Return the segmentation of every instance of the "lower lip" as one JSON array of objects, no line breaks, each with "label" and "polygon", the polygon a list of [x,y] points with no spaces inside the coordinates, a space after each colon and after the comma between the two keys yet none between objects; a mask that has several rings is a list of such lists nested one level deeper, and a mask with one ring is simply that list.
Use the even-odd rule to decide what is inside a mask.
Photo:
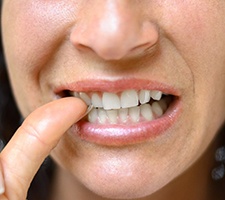
[{"label": "lower lip", "polygon": [[150,140],[152,140],[161,135],[166,134],[167,130],[173,126],[177,120],[181,112],[181,104],[180,100],[176,100],[171,104],[169,108],[163,116],[157,119],[150,121],[143,122],[134,124],[124,125],[109,124],[105,125],[100,124],[96,124],[85,121],[81,121],[74,125],[72,129],[75,135],[79,136],[81,139],[91,143],[107,146],[120,146],[136,144],[144,142]]}]

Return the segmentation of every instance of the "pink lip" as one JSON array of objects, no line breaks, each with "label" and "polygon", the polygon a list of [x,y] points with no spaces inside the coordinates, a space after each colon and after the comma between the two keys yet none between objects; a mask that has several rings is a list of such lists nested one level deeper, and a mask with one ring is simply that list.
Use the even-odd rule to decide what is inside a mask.
[{"label": "pink lip", "polygon": [[122,91],[128,89],[134,89],[138,90],[142,89],[155,90],[159,90],[165,93],[170,94],[176,96],[175,100],[172,103],[169,108],[163,116],[155,120],[137,123],[126,125],[104,125],[92,123],[82,120],[75,124],[70,130],[74,135],[79,137],[83,140],[93,143],[106,146],[121,146],[134,144],[144,142],[148,140],[151,140],[162,134],[166,134],[167,130],[177,121],[178,117],[182,110],[181,101],[179,97],[181,92],[165,84],[147,80],[131,79],[128,80],[107,81],[95,80],[90,80],[77,82],[58,87],[55,91],[55,94],[63,90],[78,91],[89,92],[96,91],[117,92]]},{"label": "pink lip", "polygon": [[85,121],[81,121],[74,125],[74,134],[79,136],[82,139],[89,142],[94,143],[101,145],[108,146],[121,146],[134,144],[144,142],[148,140],[151,140],[155,138],[160,135],[165,134],[168,129],[175,123],[181,111],[181,104],[179,100],[176,100],[162,117],[152,121],[147,122],[143,122],[131,125],[103,125],[95,124]]},{"label": "pink lip", "polygon": [[134,89],[139,90],[143,89],[150,90],[159,90],[163,92],[165,94],[170,94],[175,96],[179,96],[181,95],[180,91],[164,83],[159,83],[161,82],[147,80],[137,79],[129,78],[131,79],[122,79],[110,81],[108,80],[104,80],[88,79],[90,80],[79,81],[58,86],[53,89],[56,94],[62,92],[60,91],[67,90],[81,92],[91,92],[95,91],[104,92],[114,92],[114,93],[122,91],[129,89]]}]

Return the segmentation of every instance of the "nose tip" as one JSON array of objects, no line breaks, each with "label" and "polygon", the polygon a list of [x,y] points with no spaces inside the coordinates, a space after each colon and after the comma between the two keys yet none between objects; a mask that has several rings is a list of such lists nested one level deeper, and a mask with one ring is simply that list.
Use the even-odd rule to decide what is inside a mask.
[{"label": "nose tip", "polygon": [[118,60],[123,58],[140,54],[144,52],[156,44],[159,38],[159,34],[156,26],[152,22],[148,21],[143,21],[138,17],[136,13],[121,11],[117,9],[115,10],[111,9],[107,14],[106,10],[102,15],[98,15],[90,20],[85,21],[85,20],[77,24],[74,28],[70,36],[70,40],[76,49],[84,51],[92,51],[100,57],[105,60]]}]

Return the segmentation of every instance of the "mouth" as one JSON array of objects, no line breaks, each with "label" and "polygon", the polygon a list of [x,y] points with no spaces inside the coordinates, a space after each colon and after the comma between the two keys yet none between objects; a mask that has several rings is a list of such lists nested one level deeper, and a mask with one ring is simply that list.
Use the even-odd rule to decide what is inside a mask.
[{"label": "mouth", "polygon": [[118,93],[104,92],[80,92],[65,90],[61,92],[60,97],[76,97],[82,99],[88,106],[92,105],[93,107],[92,111],[90,112],[85,120],[91,123],[98,124],[115,124],[126,125],[130,124],[143,122],[147,121],[151,121],[161,117],[167,110],[176,97],[172,95],[165,94],[161,91],[157,90],[139,90],[129,89]]},{"label": "mouth", "polygon": [[90,85],[85,88],[75,85],[64,87],[67,89],[61,89],[56,94],[58,98],[71,97],[76,97],[81,99],[88,105],[92,105],[93,107],[92,111],[83,119],[73,126],[73,130],[74,134],[79,136],[80,138],[89,142],[96,143],[101,145],[114,146],[128,145],[143,142],[147,140],[152,139],[166,132],[166,130],[174,124],[181,110],[180,98],[179,93],[167,87],[155,87],[152,89],[148,89],[148,83],[146,88],[142,89],[143,84],[138,88],[136,83],[136,88],[129,87],[128,89],[125,88],[115,89],[115,82],[110,89],[110,83],[106,84],[109,86],[97,89],[98,83],[93,83],[94,85]]}]

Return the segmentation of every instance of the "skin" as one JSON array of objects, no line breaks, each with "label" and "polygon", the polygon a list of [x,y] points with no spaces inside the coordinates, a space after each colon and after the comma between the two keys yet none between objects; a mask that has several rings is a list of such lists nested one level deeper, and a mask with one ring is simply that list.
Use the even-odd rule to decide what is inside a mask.
[{"label": "skin", "polygon": [[[57,144],[65,131],[85,113],[86,105],[81,100],[73,98],[67,98],[66,99],[62,99],[47,104],[39,108],[29,115],[8,144],[1,153],[1,189],[5,187],[5,192],[0,198],[1,200],[12,199],[26,199],[26,193],[30,183],[44,159]],[[64,118],[60,117],[64,113]],[[50,117],[53,115],[55,116],[54,118]],[[2,177],[4,177],[4,184],[2,178]],[[18,168],[14,166],[20,166]]]},{"label": "skin", "polygon": [[[34,0],[22,0],[18,1],[4,0],[2,22],[4,48],[13,90],[21,112],[25,117],[42,105],[54,100],[53,88],[59,85],[88,79],[109,80],[123,79],[124,77],[151,80],[166,83],[179,90],[182,104],[182,111],[175,125],[164,135],[152,141],[129,146],[111,148],[88,143],[72,136],[69,131],[64,134],[55,149],[50,153],[60,166],[57,171],[56,182],[53,188],[53,199],[73,199],[79,195],[80,199],[103,199],[107,198],[116,199],[168,199],[168,195],[173,194],[173,199],[214,199],[210,196],[216,191],[206,195],[207,190],[213,186],[206,177],[210,172],[212,160],[204,155],[205,150],[212,156],[216,145],[209,147],[225,120],[225,36],[225,2],[221,0],[157,0],[153,1],[107,0],[79,1],[65,0],[49,1]],[[43,119],[48,121],[48,117],[42,116],[39,111],[31,120]],[[8,196],[13,187],[5,179]],[[5,165],[2,159],[4,175],[12,165]],[[80,117],[68,114],[74,123]],[[198,183],[196,187],[190,189],[186,189],[189,184]],[[73,106],[82,112],[81,103]],[[7,149],[12,149],[14,142],[12,141]],[[204,167],[205,172],[198,176]],[[5,157],[10,150],[6,150]],[[71,127],[68,121],[67,128]],[[30,151],[36,156],[35,151]]]}]

